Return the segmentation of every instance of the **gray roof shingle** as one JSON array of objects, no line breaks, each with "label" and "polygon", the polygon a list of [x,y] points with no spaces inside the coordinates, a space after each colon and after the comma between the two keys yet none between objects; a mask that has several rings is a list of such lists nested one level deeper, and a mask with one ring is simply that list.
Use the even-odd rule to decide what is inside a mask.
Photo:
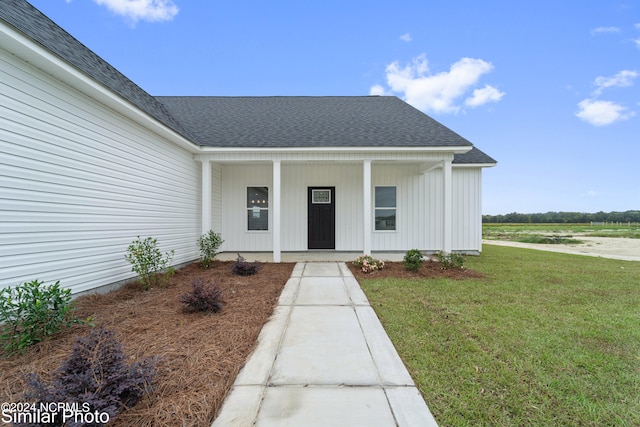
[{"label": "gray roof shingle", "polygon": [[[298,147],[302,148],[323,147],[440,147],[473,146],[470,142],[443,125],[396,97],[382,96],[350,96],[316,97],[293,96],[283,97],[189,97],[164,96],[156,98],[166,105],[169,111],[189,129],[199,145],[207,147]],[[470,152],[455,156],[454,163],[496,163],[493,159],[474,147]]]}]

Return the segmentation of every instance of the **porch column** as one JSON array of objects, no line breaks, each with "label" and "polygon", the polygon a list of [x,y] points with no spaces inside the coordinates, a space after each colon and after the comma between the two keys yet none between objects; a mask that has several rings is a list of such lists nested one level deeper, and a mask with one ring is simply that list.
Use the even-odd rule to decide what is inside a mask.
[{"label": "porch column", "polygon": [[211,229],[212,219],[212,200],[211,165],[210,160],[202,159],[202,178],[201,213],[201,234],[206,234]]},{"label": "porch column", "polygon": [[371,213],[372,209],[371,198],[371,160],[364,160],[363,163],[363,238],[363,254],[371,254],[372,244],[371,240],[372,228],[372,222]]},{"label": "porch column", "polygon": [[443,176],[443,219],[442,230],[443,234],[442,239],[442,249],[446,254],[451,253],[452,247],[452,170],[452,160],[445,160],[442,168]]},{"label": "porch column", "polygon": [[272,204],[273,222],[272,220],[273,228],[273,262],[277,263],[281,262],[281,160],[273,160],[273,196]]}]

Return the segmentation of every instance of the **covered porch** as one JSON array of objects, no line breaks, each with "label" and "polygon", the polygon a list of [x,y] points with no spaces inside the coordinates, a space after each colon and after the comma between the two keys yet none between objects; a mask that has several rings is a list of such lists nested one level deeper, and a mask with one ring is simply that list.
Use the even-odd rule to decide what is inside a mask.
[{"label": "covered porch", "polygon": [[[435,252],[468,249],[454,246],[454,217],[455,205],[452,162],[455,154],[468,151],[471,147],[447,147],[446,151],[432,148],[420,150],[361,150],[355,151],[321,150],[310,152],[272,149],[268,152],[239,153],[230,151],[196,155],[202,168],[201,201],[202,235],[211,229],[221,233],[226,242],[221,249],[233,259],[239,251],[251,258],[253,253],[268,261],[342,261],[355,259],[358,255],[375,253],[377,257],[390,260],[401,259],[405,251],[412,248]],[[312,211],[316,203],[334,203],[334,220],[327,223],[334,240],[322,252],[312,245]],[[389,190],[395,199],[392,203],[380,201],[381,188]],[[248,194],[252,191],[264,194],[260,203],[255,203]],[[387,226],[382,218],[385,213],[392,217]]]}]

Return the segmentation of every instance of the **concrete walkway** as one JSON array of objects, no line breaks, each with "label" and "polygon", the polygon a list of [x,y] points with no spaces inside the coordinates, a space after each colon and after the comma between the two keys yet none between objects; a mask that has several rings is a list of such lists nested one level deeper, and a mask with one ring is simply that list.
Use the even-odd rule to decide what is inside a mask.
[{"label": "concrete walkway", "polygon": [[354,277],[343,262],[325,262],[320,263],[298,263],[284,289],[272,317],[262,329],[256,349],[236,379],[234,385],[212,427],[249,426],[438,426]]}]

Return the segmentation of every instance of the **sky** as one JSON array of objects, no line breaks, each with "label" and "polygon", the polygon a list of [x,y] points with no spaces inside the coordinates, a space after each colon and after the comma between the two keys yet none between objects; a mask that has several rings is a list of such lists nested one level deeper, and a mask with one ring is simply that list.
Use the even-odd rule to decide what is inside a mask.
[{"label": "sky", "polygon": [[483,170],[483,213],[488,215],[558,211],[586,212],[640,210],[640,3],[636,0],[540,0],[534,1],[414,0],[231,1],[205,0],[29,0],[37,8],[151,95],[252,96],[336,96],[395,95],[452,129],[498,161],[497,166]]}]

